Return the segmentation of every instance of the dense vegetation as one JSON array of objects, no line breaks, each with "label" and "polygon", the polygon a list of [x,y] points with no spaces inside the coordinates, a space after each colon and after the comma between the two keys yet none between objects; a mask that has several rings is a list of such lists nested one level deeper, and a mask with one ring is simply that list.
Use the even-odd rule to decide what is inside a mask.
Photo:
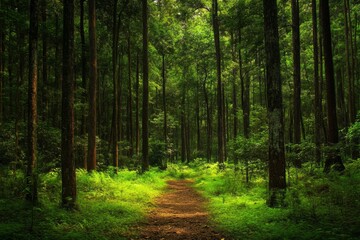
[{"label": "dense vegetation", "polygon": [[214,225],[234,238],[271,239],[331,239],[352,239],[359,235],[360,131],[360,87],[359,18],[360,2],[356,0],[331,1],[221,0],[114,0],[110,1],[80,0],[0,0],[0,239],[114,239],[136,237],[135,225],[143,221],[155,198],[161,195],[169,178],[189,178],[195,181],[194,186],[210,201],[208,206]]}]

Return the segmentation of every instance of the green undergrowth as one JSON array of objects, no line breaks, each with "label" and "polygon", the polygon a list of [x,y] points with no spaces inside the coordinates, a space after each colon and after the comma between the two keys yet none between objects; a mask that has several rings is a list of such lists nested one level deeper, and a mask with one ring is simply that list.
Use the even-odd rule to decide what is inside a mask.
[{"label": "green undergrowth", "polygon": [[198,176],[195,185],[209,201],[208,207],[215,225],[234,239],[359,239],[360,231],[360,163],[357,161],[348,165],[345,173],[341,175],[334,173],[326,175],[319,169],[308,170],[311,168],[305,166],[303,170],[296,171],[291,170],[290,175],[291,177],[285,200],[286,206],[281,208],[270,208],[265,204],[268,195],[266,180],[260,176],[253,176],[249,183],[245,182],[244,172],[240,171],[235,172],[230,165],[225,170],[219,171],[218,166],[213,164],[198,165],[194,171]]},{"label": "green undergrowth", "polygon": [[[82,170],[77,170],[78,204],[80,209],[73,212],[60,208],[61,178],[58,170],[40,176],[39,191],[39,204],[33,207],[22,200],[23,194],[14,188],[1,189],[0,194],[0,239],[127,239],[123,236],[130,236],[135,233],[129,227],[143,220],[148,210],[153,207],[154,198],[161,194],[168,178],[165,172],[154,169],[141,175],[134,171],[121,171],[116,175],[111,172],[94,172],[90,174]],[[18,179],[17,184],[21,186],[24,182],[20,172],[10,172],[0,175],[0,182],[8,187],[15,186],[15,182],[11,182],[3,178],[12,179]],[[16,173],[18,177],[9,176]]]}]

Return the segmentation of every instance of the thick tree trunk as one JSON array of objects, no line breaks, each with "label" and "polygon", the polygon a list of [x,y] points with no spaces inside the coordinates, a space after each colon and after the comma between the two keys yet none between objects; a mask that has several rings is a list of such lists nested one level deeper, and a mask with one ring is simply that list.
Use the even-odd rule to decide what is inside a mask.
[{"label": "thick tree trunk", "polygon": [[[294,122],[294,144],[297,145],[301,143],[301,85],[300,62],[300,31],[299,4],[299,0],[291,0],[292,10],[292,33],[293,55],[293,80],[294,84],[293,101],[293,108],[294,114],[293,112]],[[297,155],[294,162],[294,166],[301,169],[301,160],[298,155],[300,150],[299,147],[296,147],[295,151]]]},{"label": "thick tree trunk", "polygon": [[64,0],[63,25],[63,71],[62,94],[62,142],[61,146],[62,176],[62,206],[69,208],[74,208],[76,204],[76,176],[74,156],[74,84],[75,80],[74,75],[74,0]]},{"label": "thick tree trunk", "polygon": [[316,0],[312,0],[312,13],[313,35],[313,43],[314,75],[314,86],[315,102],[314,106],[315,118],[314,135],[316,148],[315,149],[315,159],[317,166],[320,166],[321,160],[321,136],[322,106],[320,92],[319,69],[319,55],[318,38],[318,34],[317,11],[317,5]]},{"label": "thick tree trunk", "polygon": [[269,206],[273,207],[279,204],[278,193],[280,193],[286,188],[285,169],[284,133],[283,107],[282,98],[282,83],[280,73],[280,56],[279,45],[278,22],[278,16],[276,0],[263,0],[264,14],[265,49],[266,53],[267,86],[268,115],[269,127],[269,187],[270,193]]},{"label": "thick tree trunk", "polygon": [[[336,106],[335,84],[333,60],[331,43],[332,43],[330,24],[329,0],[320,0],[320,6],[322,14],[321,21],[322,30],[323,38],[324,56],[325,60],[325,70],[326,82],[327,102],[328,124],[328,143],[331,147],[335,147],[338,142],[338,128]],[[335,150],[327,156],[324,171],[329,173],[331,166],[337,164],[336,169],[342,172],[345,168],[340,157],[336,150]]]},{"label": "thick tree trunk", "polygon": [[27,167],[27,185],[29,190],[26,195],[26,199],[29,201],[36,202],[37,200],[37,193],[36,168],[37,156],[36,152],[37,146],[37,93],[38,71],[38,61],[37,57],[38,41],[38,20],[39,4],[38,0],[31,0],[30,5],[30,19],[29,42],[29,73],[28,96],[28,137],[27,142],[28,146]]},{"label": "thick tree trunk", "polygon": [[88,138],[88,171],[96,170],[96,124],[97,114],[96,116],[97,104],[96,100],[97,98],[97,64],[96,41],[96,17],[95,0],[89,0],[89,25],[90,59],[90,64],[89,99],[89,115]]},{"label": "thick tree trunk", "polygon": [[149,171],[149,158],[148,154],[149,152],[148,139],[149,135],[148,130],[148,121],[149,117],[148,116],[149,94],[148,68],[148,7],[147,0],[142,0],[143,10],[143,96],[142,119],[142,172]]}]

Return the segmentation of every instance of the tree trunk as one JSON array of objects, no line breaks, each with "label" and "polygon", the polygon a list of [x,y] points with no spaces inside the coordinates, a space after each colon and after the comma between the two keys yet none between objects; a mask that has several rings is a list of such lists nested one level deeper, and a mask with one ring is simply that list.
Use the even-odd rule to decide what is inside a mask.
[{"label": "tree trunk", "polygon": [[43,84],[42,101],[43,109],[42,116],[43,114],[42,119],[45,120],[47,119],[48,109],[49,109],[48,98],[48,73],[47,68],[48,70],[47,57],[48,53],[47,52],[47,12],[47,7],[46,0],[42,0],[41,3],[41,8],[42,28],[42,78]]},{"label": "tree trunk", "polygon": [[119,152],[118,149],[118,118],[118,90],[117,67],[118,48],[117,19],[117,6],[118,0],[114,0],[113,25],[113,40],[112,62],[113,86],[113,116],[112,133],[113,139],[112,141],[113,145],[112,149],[113,165],[115,169],[115,173],[119,172],[118,171],[118,156]]},{"label": "tree trunk", "polygon": [[[294,122],[294,144],[299,145],[301,142],[301,85],[300,62],[300,33],[299,4],[299,0],[291,0],[292,10],[292,33],[293,55],[293,80],[294,84],[293,101],[293,108],[294,114],[293,112]],[[296,146],[295,153],[296,151],[296,157],[293,165],[297,168],[301,168],[301,160],[299,156],[300,151],[300,147],[301,146]]]},{"label": "tree trunk", "polygon": [[277,5],[276,0],[263,0],[264,14],[265,49],[266,53],[267,86],[268,115],[269,125],[269,182],[270,198],[268,202],[269,206],[273,207],[279,204],[279,200],[278,195],[280,193],[286,188],[285,169],[284,135],[284,128],[282,94],[282,83],[280,73],[280,59],[279,42]]},{"label": "tree trunk", "polygon": [[319,57],[318,36],[317,9],[317,5],[316,0],[312,0],[312,13],[313,35],[313,43],[314,75],[314,86],[315,102],[314,106],[315,118],[314,135],[316,148],[315,149],[315,159],[317,166],[320,166],[321,160],[321,131],[322,111],[320,91],[319,72]]},{"label": "tree trunk", "polygon": [[213,28],[215,47],[216,55],[217,77],[217,95],[218,117],[218,162],[221,166],[224,162],[225,158],[225,139],[224,134],[225,136],[224,128],[225,122],[224,124],[223,107],[222,87],[221,72],[221,63],[220,40],[219,32],[218,9],[218,4],[217,0],[213,0],[212,5],[212,14]]},{"label": "tree trunk", "polygon": [[[81,125],[80,134],[84,137],[87,131],[86,114],[85,105],[87,101],[87,96],[86,92],[87,88],[87,69],[86,64],[87,66],[86,53],[85,33],[84,28],[84,4],[85,0],[80,0],[80,25],[81,57],[81,70],[83,94],[82,95],[82,102],[83,106],[82,108]],[[85,169],[89,168],[87,166],[88,157],[87,156],[87,146],[84,146],[83,151],[83,168]]]},{"label": "tree trunk", "polygon": [[[133,115],[132,98],[132,88],[131,63],[131,46],[130,31],[130,27],[129,25],[128,42],[128,102],[128,127],[129,135],[128,133],[129,147],[129,154],[131,158],[133,155],[133,120],[132,113]],[[130,26],[130,22],[129,20],[129,24]]]},{"label": "tree trunk", "polygon": [[62,142],[61,146],[62,174],[62,206],[69,208],[74,208],[76,204],[76,176],[74,156],[74,84],[75,80],[74,75],[74,0],[64,0],[63,25],[63,71],[62,94]]},{"label": "tree trunk", "polygon": [[[332,43],[330,24],[329,0],[320,0],[320,7],[322,11],[321,24],[322,28],[323,40],[325,67],[326,84],[327,88],[326,90],[327,94],[327,102],[328,124],[328,144],[334,148],[338,142],[338,128],[336,106],[335,84],[333,60],[331,43]],[[345,168],[339,155],[336,150],[333,151],[327,156],[324,171],[329,173],[331,166],[336,164],[336,170],[343,171]]]},{"label": "tree trunk", "polygon": [[88,171],[96,170],[96,123],[97,123],[96,119],[97,115],[96,116],[97,104],[96,100],[97,98],[97,63],[96,40],[96,17],[95,0],[89,0],[89,32],[90,54],[90,64],[89,99],[89,115],[88,138]]},{"label": "tree trunk", "polygon": [[139,55],[137,52],[136,69],[136,80],[135,89],[136,93],[135,100],[136,109],[135,124],[136,145],[135,147],[136,151],[136,156],[139,156],[140,148],[140,135],[139,116],[139,111],[140,113],[139,106]]},{"label": "tree trunk", "polygon": [[203,85],[203,89],[205,102],[206,110],[206,120],[207,138],[206,147],[207,157],[207,161],[210,162],[211,161],[212,153],[212,122],[210,106],[209,98],[208,93],[206,88],[207,76],[207,71],[205,68],[205,75]]},{"label": "tree trunk", "polygon": [[148,139],[149,135],[148,130],[148,119],[149,119],[148,115],[149,95],[149,91],[148,86],[149,88],[148,73],[148,7],[147,0],[142,0],[143,10],[143,92],[142,125],[142,142],[143,140],[142,147],[142,172],[149,171],[149,158],[148,154],[149,150],[148,145],[149,144]]},{"label": "tree trunk", "polygon": [[27,177],[26,175],[28,189],[29,189],[26,195],[26,200],[33,202],[37,202],[37,193],[36,168],[37,156],[36,152],[37,146],[37,93],[38,71],[38,61],[37,57],[38,39],[38,20],[39,4],[38,0],[31,0],[30,5],[30,18],[29,41],[29,73],[28,96],[28,152],[27,161],[28,159],[27,172]]},{"label": "tree trunk", "polygon": [[[238,130],[237,131],[238,125],[238,120],[237,115],[238,111],[237,104],[237,86],[236,82],[237,76],[237,69],[234,64],[234,66],[232,70],[233,79],[232,83],[233,87],[232,91],[233,105],[233,136],[234,140],[236,139]],[[235,64],[236,60],[236,49],[237,47],[236,42],[234,38],[234,34],[232,33],[231,32],[232,44],[232,60]],[[235,162],[238,160],[234,160]]]},{"label": "tree trunk", "polygon": [[[162,57],[162,101],[164,118],[163,125],[163,133],[165,148],[165,152],[167,152],[167,117],[166,98],[166,78],[165,59],[165,55],[163,52]],[[165,170],[167,167],[167,162],[166,164],[167,155],[165,158],[165,162],[161,165],[164,165],[162,166]]]},{"label": "tree trunk", "polygon": [[344,0],[344,17],[345,21],[344,25],[345,25],[344,29],[345,33],[345,41],[346,63],[346,69],[348,84],[348,109],[349,119],[351,124],[355,122],[356,116],[355,102],[354,91],[354,76],[353,71],[354,71],[353,67],[352,48],[351,26],[350,21],[351,16],[350,15],[350,7],[349,0]]}]

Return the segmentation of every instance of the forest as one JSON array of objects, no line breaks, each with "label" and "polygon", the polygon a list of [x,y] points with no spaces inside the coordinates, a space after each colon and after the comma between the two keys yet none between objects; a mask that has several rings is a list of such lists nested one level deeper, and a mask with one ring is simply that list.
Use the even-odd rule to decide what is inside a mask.
[{"label": "forest", "polygon": [[145,0],[0,0],[0,239],[273,239],[359,239],[360,233],[360,5],[360,0]]}]

